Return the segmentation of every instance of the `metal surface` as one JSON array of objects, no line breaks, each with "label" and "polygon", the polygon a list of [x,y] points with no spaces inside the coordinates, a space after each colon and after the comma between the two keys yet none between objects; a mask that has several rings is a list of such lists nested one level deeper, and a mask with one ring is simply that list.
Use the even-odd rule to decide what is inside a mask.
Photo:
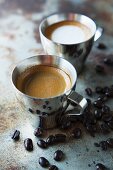
[{"label": "metal surface", "polygon": [[[48,17],[42,21],[39,27],[40,34],[42,45],[44,49],[47,54],[56,55],[64,58],[71,62],[76,68],[78,74],[79,73],[80,73],[84,65],[84,63],[86,60],[87,56],[89,53],[92,47],[94,41],[94,37],[96,32],[96,24],[89,18],[83,15],[74,13],[60,13],[62,14],[58,14],[52,15]],[[47,27],[58,22],[64,21],[65,20],[74,20],[82,23],[85,24],[87,23],[88,29],[89,27],[91,31],[91,35],[90,38],[83,42],[81,42],[74,44],[63,44],[55,42],[49,39],[45,36],[45,31]]]},{"label": "metal surface", "polygon": [[[96,48],[98,41],[94,45],[92,50],[86,62],[84,69],[82,73],[79,77],[77,83],[77,92],[87,97],[84,91],[85,88],[89,86],[94,89],[97,85],[106,85],[113,84],[113,68],[105,65],[103,62],[103,58],[108,54],[113,53],[113,29],[112,25],[113,21],[113,0],[94,0],[96,1],[88,0],[72,0],[68,1],[64,0],[28,0],[30,1],[24,0],[0,0],[0,170],[35,170],[37,169],[42,170],[38,163],[38,158],[41,156],[45,156],[49,160],[51,164],[56,164],[60,170],[95,170],[95,163],[102,162],[112,170],[113,168],[113,150],[111,149],[105,152],[98,149],[94,146],[94,142],[97,142],[101,140],[105,140],[109,137],[113,136],[112,132],[108,135],[104,136],[99,134],[95,138],[91,137],[83,130],[83,135],[82,139],[78,140],[71,140],[64,144],[60,144],[49,148],[45,150],[42,149],[37,146],[37,140],[33,134],[34,129],[32,127],[27,116],[28,112],[23,111],[15,97],[15,93],[13,89],[10,81],[11,77],[11,72],[15,65],[15,63],[21,60],[30,56],[44,53],[42,47],[40,43],[38,27],[42,19],[46,16],[51,14],[55,12],[70,12],[82,13],[92,18],[96,21],[97,25],[104,27],[104,34],[99,41],[103,42],[107,45],[107,49],[102,51]],[[53,158],[53,153],[58,149],[63,150],[66,156],[64,161],[59,163],[55,162]],[[29,153],[30,152],[25,151],[23,144],[23,140],[28,137],[32,138],[34,145],[34,151]],[[19,129],[21,132],[21,136],[20,141],[16,142],[12,142],[11,135],[15,129]],[[103,75],[97,74],[95,71],[95,64],[100,64],[104,66],[105,70],[105,74]],[[45,138],[50,134],[58,132],[56,128],[55,130],[47,131],[45,133]],[[113,109],[113,99],[108,104]],[[78,127],[80,126],[77,122],[74,127]]]}]

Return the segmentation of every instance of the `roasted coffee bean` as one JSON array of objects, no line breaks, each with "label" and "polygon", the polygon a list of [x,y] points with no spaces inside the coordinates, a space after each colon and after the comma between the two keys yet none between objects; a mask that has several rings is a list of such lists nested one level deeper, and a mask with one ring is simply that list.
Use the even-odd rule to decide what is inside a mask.
[{"label": "roasted coffee bean", "polygon": [[102,141],[99,143],[102,150],[106,151],[108,149],[108,145],[106,141]]},{"label": "roasted coffee bean", "polygon": [[99,43],[97,47],[99,49],[104,50],[108,47],[103,43]]},{"label": "roasted coffee bean", "polygon": [[103,92],[104,94],[110,91],[110,88],[108,86],[104,86],[106,87],[103,87]]},{"label": "roasted coffee bean", "polygon": [[36,110],[36,113],[39,114],[41,113],[40,110]]},{"label": "roasted coffee bean", "polygon": [[112,120],[107,123],[107,124],[109,128],[113,130],[113,120]]},{"label": "roasted coffee bean", "polygon": [[97,86],[95,90],[97,94],[98,92],[99,94],[103,93],[103,88],[99,86],[98,87]]},{"label": "roasted coffee bean", "polygon": [[54,154],[54,160],[59,161],[61,161],[63,159],[64,155],[64,154],[61,150],[57,150]]},{"label": "roasted coffee bean", "polygon": [[[112,66],[113,64],[113,60],[110,58],[104,58],[104,63],[107,65]],[[113,57],[113,56],[112,55],[112,57]]]},{"label": "roasted coffee bean", "polygon": [[87,98],[86,101],[87,99],[88,106],[91,106],[92,103],[90,99]]},{"label": "roasted coffee bean", "polygon": [[96,119],[99,120],[102,118],[102,114],[101,110],[95,110],[94,113]]},{"label": "roasted coffee bean", "polygon": [[95,107],[99,108],[100,110],[104,105],[102,101],[97,101],[99,100],[95,101],[93,102],[95,103],[93,103]]},{"label": "roasted coffee bean", "polygon": [[12,139],[16,141],[18,141],[20,138],[20,131],[19,130],[15,130],[12,136]]},{"label": "roasted coffee bean", "polygon": [[30,107],[28,111],[32,113],[34,113],[34,112]]},{"label": "roasted coffee bean", "polygon": [[55,142],[58,143],[62,142],[66,142],[66,135],[62,134],[55,134]]},{"label": "roasted coffee bean", "polygon": [[49,101],[45,101],[45,104],[48,105],[49,103]]},{"label": "roasted coffee bean", "polygon": [[96,147],[100,147],[100,144],[95,142],[94,144]]},{"label": "roasted coffee bean", "polygon": [[58,167],[54,165],[51,165],[49,168],[49,170],[58,170]]},{"label": "roasted coffee bean", "polygon": [[92,89],[90,88],[86,88],[85,90],[88,96],[92,96]]},{"label": "roasted coffee bean", "polygon": [[102,106],[102,110],[101,110],[103,114],[109,114],[110,112],[110,107],[107,106],[107,105],[103,105],[105,106]]},{"label": "roasted coffee bean", "polygon": [[111,114],[107,113],[108,114],[104,114],[102,117],[102,119],[104,122],[108,122],[112,120],[113,120],[113,116]]},{"label": "roasted coffee bean", "polygon": [[108,125],[105,123],[104,123],[100,125],[101,132],[104,134],[108,134],[110,131]]},{"label": "roasted coffee bean", "polygon": [[47,148],[47,144],[44,140],[40,139],[41,140],[38,140],[37,144],[39,147],[44,149]]},{"label": "roasted coffee bean", "polygon": [[99,101],[106,102],[108,100],[108,96],[104,95],[99,96],[97,99]]},{"label": "roasted coffee bean", "polygon": [[113,138],[108,138],[110,139],[106,139],[108,140],[106,141],[108,145],[108,147],[113,148]]},{"label": "roasted coffee bean", "polygon": [[95,70],[96,68],[96,72],[100,73],[104,73],[104,67],[101,65],[96,65]]},{"label": "roasted coffee bean", "polygon": [[96,165],[96,170],[107,170],[107,169],[103,164],[99,163],[97,164]]},{"label": "roasted coffee bean", "polygon": [[82,132],[80,128],[75,128],[72,132],[72,137],[77,139],[81,138],[82,134]]},{"label": "roasted coffee bean", "polygon": [[46,141],[47,145],[51,145],[55,144],[55,136],[51,135],[46,139]]},{"label": "roasted coffee bean", "polygon": [[32,139],[28,138],[24,140],[24,146],[27,151],[32,151],[33,149],[33,144]]},{"label": "roasted coffee bean", "polygon": [[49,105],[48,110],[52,110],[52,106],[51,108]]},{"label": "roasted coffee bean", "polygon": [[35,129],[34,134],[36,137],[41,137],[43,134],[43,129],[39,127]]},{"label": "roasted coffee bean", "polygon": [[113,87],[111,87],[109,93],[109,97],[113,98]]},{"label": "roasted coffee bean", "polygon": [[49,162],[46,158],[42,157],[40,157],[39,160],[39,164],[43,167],[45,168],[49,166]]}]

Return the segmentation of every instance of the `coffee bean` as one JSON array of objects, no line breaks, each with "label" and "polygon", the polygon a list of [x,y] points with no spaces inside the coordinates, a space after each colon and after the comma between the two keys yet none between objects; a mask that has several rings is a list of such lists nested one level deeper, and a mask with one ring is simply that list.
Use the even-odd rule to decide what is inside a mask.
[{"label": "coffee bean", "polygon": [[113,120],[112,120],[107,123],[107,124],[109,128],[113,130]]},{"label": "coffee bean", "polygon": [[64,154],[61,150],[57,150],[54,154],[54,160],[59,161],[61,161],[63,159],[64,155]]},{"label": "coffee bean", "polygon": [[113,87],[111,87],[109,93],[109,97],[113,98]]},{"label": "coffee bean", "polygon": [[[113,64],[113,60],[110,58],[104,58],[104,63],[107,65],[112,66]],[[112,57],[113,57],[113,56],[112,55]]]},{"label": "coffee bean", "polygon": [[99,163],[97,164],[96,165],[96,170],[107,170],[107,169],[103,164]]},{"label": "coffee bean", "polygon": [[39,164],[43,167],[45,168],[49,166],[49,162],[46,158],[42,157],[40,157],[39,160]]},{"label": "coffee bean", "polygon": [[108,145],[108,147],[113,148],[113,138],[108,138],[110,139],[106,139],[108,140],[106,141]]},{"label": "coffee bean", "polygon": [[104,67],[101,65],[96,65],[95,70],[96,68],[96,72],[100,73],[104,73]]},{"label": "coffee bean", "polygon": [[15,130],[12,136],[12,139],[16,141],[18,141],[20,138],[20,131],[19,130]]},{"label": "coffee bean", "polygon": [[52,110],[52,106],[51,108],[49,105],[48,110]]},{"label": "coffee bean", "polygon": [[97,94],[98,92],[99,94],[103,93],[103,88],[99,86],[98,87],[97,86],[95,90]]},{"label": "coffee bean", "polygon": [[113,120],[113,116],[110,114],[108,113],[102,116],[102,120],[105,122],[109,122],[109,121]]},{"label": "coffee bean", "polygon": [[46,141],[47,145],[51,145],[55,144],[55,136],[51,135],[46,139]]},{"label": "coffee bean", "polygon": [[110,88],[108,86],[104,86],[106,87],[103,87],[103,94],[104,94],[110,91]]},{"label": "coffee bean", "polygon": [[58,167],[54,165],[51,165],[49,168],[49,170],[58,170]]},{"label": "coffee bean", "polygon": [[101,110],[103,114],[109,114],[110,112],[110,107],[107,106],[107,105],[103,105],[105,106],[102,106],[102,110]]},{"label": "coffee bean", "polygon": [[40,139],[41,140],[38,140],[37,144],[39,147],[44,149],[47,148],[47,144],[44,140]]},{"label": "coffee bean", "polygon": [[48,105],[49,103],[49,101],[45,101],[45,104]]},{"label": "coffee bean", "polygon": [[36,110],[36,113],[39,114],[41,113],[40,110]]},{"label": "coffee bean", "polygon": [[66,135],[62,134],[55,134],[55,142],[58,143],[62,142],[66,142]]},{"label": "coffee bean", "polygon": [[100,125],[100,128],[103,134],[108,134],[110,131],[108,125],[105,123],[104,123]]},{"label": "coffee bean", "polygon": [[106,151],[108,148],[107,142],[106,141],[102,141],[99,143],[102,150]]},{"label": "coffee bean", "polygon": [[34,113],[34,112],[30,107],[28,111],[32,113]]},{"label": "coffee bean", "polygon": [[90,99],[86,98],[88,105],[89,106],[91,106],[92,103]]},{"label": "coffee bean", "polygon": [[92,96],[92,89],[90,88],[86,88],[85,90],[88,96]]},{"label": "coffee bean", "polygon": [[43,134],[43,129],[39,127],[35,129],[34,134],[36,137],[41,137]]},{"label": "coffee bean", "polygon": [[95,126],[91,124],[87,124],[86,127],[87,131],[89,132],[92,137],[95,137],[95,133],[97,129],[96,126]]},{"label": "coffee bean", "polygon": [[27,151],[32,151],[33,149],[33,144],[32,139],[28,138],[24,140],[24,146]]},{"label": "coffee bean", "polygon": [[97,47],[99,49],[104,50],[108,47],[103,43],[99,43]]},{"label": "coffee bean", "polygon": [[106,102],[108,99],[109,98],[105,95],[102,95],[98,97],[97,100],[102,102]]},{"label": "coffee bean", "polygon": [[103,107],[104,105],[102,101],[97,101],[99,100],[95,101],[94,101],[93,105],[98,108],[99,108],[99,109]]},{"label": "coffee bean", "polygon": [[82,132],[80,128],[75,128],[72,133],[72,137],[77,139],[81,138]]},{"label": "coffee bean", "polygon": [[96,147],[100,147],[100,144],[95,142],[94,144]]},{"label": "coffee bean", "polygon": [[94,113],[96,119],[99,120],[102,118],[102,112],[99,110],[95,110]]}]

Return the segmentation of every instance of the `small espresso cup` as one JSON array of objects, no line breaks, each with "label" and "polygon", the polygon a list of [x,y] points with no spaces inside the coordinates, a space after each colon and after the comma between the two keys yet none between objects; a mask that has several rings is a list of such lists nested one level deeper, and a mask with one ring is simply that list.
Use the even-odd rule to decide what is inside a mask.
[{"label": "small espresso cup", "polygon": [[[78,113],[74,113],[75,115],[78,114],[82,114],[87,104],[87,103],[86,99],[76,92],[75,91],[77,79],[77,75],[76,70],[71,63],[70,63],[66,60],[60,57],[49,55],[38,55],[26,59],[17,64],[12,73],[12,82],[14,87],[16,91],[17,98],[19,101],[19,102],[23,104],[24,108],[28,108],[26,109],[29,110],[30,120],[32,124],[35,128],[38,127],[42,127],[45,129],[53,128],[57,126],[58,121],[62,115],[63,114],[65,114],[65,111],[70,101],[71,102],[76,103],[79,107],[80,108],[80,112]],[[25,71],[29,68],[30,68],[38,65],[49,66],[61,69],[62,70],[69,76],[72,83],[72,85],[70,89],[59,95],[54,97],[44,98],[40,98],[34,97],[27,95],[21,91],[17,88],[17,78]]]},{"label": "small espresso cup", "polygon": [[[62,57],[66,59],[73,64],[77,71],[77,73],[80,73],[82,69],[86,59],[92,47],[94,41],[95,41],[100,37],[102,32],[102,28],[98,27],[98,30],[94,21],[90,18],[84,15],[73,13],[62,13],[60,14],[56,14],[49,16],[43,20],[40,24],[39,29],[42,45],[46,54],[55,55]],[[67,42],[64,44],[56,42],[48,38],[45,34],[45,31],[50,25],[58,23],[64,21],[76,21],[86,26],[90,29],[91,33],[90,37],[87,40],[76,43],[70,44]],[[74,34],[73,32],[73,36],[76,36]],[[65,37],[64,38],[65,40]]]}]

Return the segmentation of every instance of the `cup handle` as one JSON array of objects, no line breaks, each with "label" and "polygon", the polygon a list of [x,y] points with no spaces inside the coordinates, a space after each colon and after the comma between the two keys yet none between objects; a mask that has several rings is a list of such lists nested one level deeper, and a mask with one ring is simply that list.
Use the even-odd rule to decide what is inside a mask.
[{"label": "cup handle", "polygon": [[82,96],[76,92],[74,91],[73,90],[69,96],[68,95],[68,100],[72,102],[77,104],[78,105],[80,109],[79,113],[70,113],[69,116],[79,115],[83,114],[83,112],[87,105],[87,100]]},{"label": "cup handle", "polygon": [[94,37],[94,41],[98,40],[103,33],[104,29],[101,27],[97,27],[97,29]]}]

